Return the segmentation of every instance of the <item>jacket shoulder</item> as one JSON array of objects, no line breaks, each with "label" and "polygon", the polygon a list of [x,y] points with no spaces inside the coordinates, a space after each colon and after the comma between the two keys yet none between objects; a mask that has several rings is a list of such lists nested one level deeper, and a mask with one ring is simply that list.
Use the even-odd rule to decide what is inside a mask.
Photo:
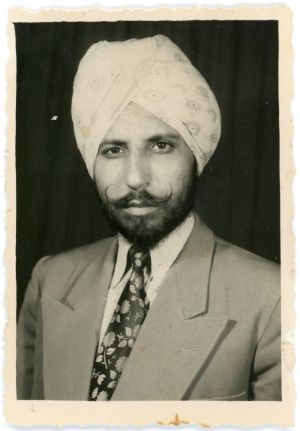
[{"label": "jacket shoulder", "polygon": [[247,295],[249,301],[259,299],[264,302],[277,302],[280,296],[280,265],[230,243],[217,237],[215,240],[216,245],[215,260],[222,274],[226,283],[235,294],[238,288],[239,295]]},{"label": "jacket shoulder", "polygon": [[35,266],[33,273],[41,279],[44,278],[46,274],[51,276],[51,273],[57,277],[63,270],[64,275],[74,271],[81,271],[95,260],[102,260],[112,245],[115,237],[110,237],[99,241],[62,252],[58,254],[44,257],[39,260]]},{"label": "jacket shoulder", "polygon": [[257,270],[261,272],[265,272],[267,276],[272,276],[278,277],[280,270],[280,265],[240,247],[226,241],[218,237],[215,237],[216,248],[216,252],[223,258],[234,265],[234,269],[237,265],[241,270],[250,271]]}]

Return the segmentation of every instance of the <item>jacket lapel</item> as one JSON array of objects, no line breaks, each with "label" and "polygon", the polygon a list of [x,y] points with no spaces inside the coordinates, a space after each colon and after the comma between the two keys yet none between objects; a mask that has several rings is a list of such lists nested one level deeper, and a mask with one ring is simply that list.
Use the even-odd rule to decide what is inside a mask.
[{"label": "jacket lapel", "polygon": [[[208,292],[211,268],[214,252],[214,243],[213,234],[197,219],[193,230],[186,244],[161,286],[144,323],[111,400],[178,400],[186,398],[193,385],[193,381],[199,379],[204,371],[205,367],[225,336],[225,330],[228,320],[226,308],[222,314],[213,315],[207,313],[208,305]],[[220,301],[226,302],[220,291]]]},{"label": "jacket lapel", "polygon": [[80,400],[86,400],[88,396],[91,372],[94,358],[95,350],[99,336],[99,331],[107,296],[107,292],[113,272],[116,247],[116,241],[113,241],[102,258],[98,255],[85,269],[69,288],[65,295],[59,300],[44,294],[42,298],[43,306],[45,340],[44,347],[44,363],[45,399]]}]

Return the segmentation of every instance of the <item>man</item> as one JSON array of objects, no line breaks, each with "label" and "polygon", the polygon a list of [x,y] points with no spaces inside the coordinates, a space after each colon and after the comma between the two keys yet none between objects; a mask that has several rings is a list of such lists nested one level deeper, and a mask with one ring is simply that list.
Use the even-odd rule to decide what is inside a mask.
[{"label": "man", "polygon": [[176,45],[163,36],[120,42],[99,42],[91,47],[81,61],[74,84],[72,114],[76,139],[90,175],[95,181],[105,213],[118,232],[117,236],[55,256],[42,258],[35,267],[20,314],[18,334],[18,399],[89,400],[281,400],[280,363],[280,295],[278,266],[217,238],[192,211],[196,174],[200,174],[216,147],[220,136],[220,114],[217,102],[205,80]]}]

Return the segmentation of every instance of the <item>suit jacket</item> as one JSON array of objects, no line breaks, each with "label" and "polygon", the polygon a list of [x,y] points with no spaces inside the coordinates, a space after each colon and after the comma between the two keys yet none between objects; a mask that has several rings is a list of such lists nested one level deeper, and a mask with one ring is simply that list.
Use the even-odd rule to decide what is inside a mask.
[{"label": "suit jacket", "polygon": [[[219,239],[197,218],[192,232],[180,254],[167,274],[149,311],[111,400],[281,400],[279,269],[277,265]],[[117,248],[117,238],[110,238],[54,256],[41,259],[34,269],[21,311],[18,325],[17,364],[17,386],[19,399],[77,400],[87,400],[95,351],[99,336],[99,330],[114,266]]]}]

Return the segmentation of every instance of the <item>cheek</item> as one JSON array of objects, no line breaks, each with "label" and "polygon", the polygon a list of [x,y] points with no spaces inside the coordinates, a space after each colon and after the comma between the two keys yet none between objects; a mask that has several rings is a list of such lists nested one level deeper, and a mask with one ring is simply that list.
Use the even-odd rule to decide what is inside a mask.
[{"label": "cheek", "polygon": [[94,167],[94,172],[95,182],[98,190],[101,195],[107,187],[115,182],[116,170],[111,168],[110,164],[102,160],[96,160]]},{"label": "cheek", "polygon": [[194,160],[194,156],[190,157],[188,154],[188,157],[173,157],[172,159],[166,160],[166,163],[154,166],[152,170],[153,179],[162,186],[167,183],[172,185],[173,190],[180,190],[186,186],[190,181],[191,176],[193,172]]},{"label": "cheek", "polygon": [[173,177],[171,182],[174,195],[179,195],[183,193],[186,193],[186,191],[190,184],[191,174],[191,172],[187,170],[178,175],[178,174]]}]

